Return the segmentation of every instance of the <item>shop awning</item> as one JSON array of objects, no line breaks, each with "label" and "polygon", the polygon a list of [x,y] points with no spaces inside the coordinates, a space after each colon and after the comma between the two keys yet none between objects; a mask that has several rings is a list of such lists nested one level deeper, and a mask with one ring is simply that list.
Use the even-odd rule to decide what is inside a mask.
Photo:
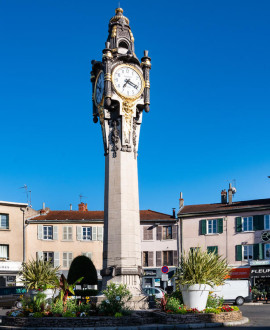
[{"label": "shop awning", "polygon": [[250,275],[250,267],[246,268],[233,268],[231,271],[230,275],[225,278],[229,279],[249,279]]}]

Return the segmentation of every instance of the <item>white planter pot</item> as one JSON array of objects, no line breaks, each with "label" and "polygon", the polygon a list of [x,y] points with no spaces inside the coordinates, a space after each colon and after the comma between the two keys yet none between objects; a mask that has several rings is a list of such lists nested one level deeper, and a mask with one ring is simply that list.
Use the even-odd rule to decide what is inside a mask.
[{"label": "white planter pot", "polygon": [[210,291],[214,292],[212,294],[212,296],[221,297],[221,288],[223,287],[219,286],[213,285],[215,286],[212,286]]},{"label": "white planter pot", "polygon": [[212,289],[211,286],[204,284],[195,284],[190,286],[186,285],[180,285],[180,290],[181,288],[184,303],[187,307],[188,308],[195,308],[199,310],[200,311],[205,309],[209,292]]},{"label": "white planter pot", "polygon": [[47,289],[44,291],[43,292],[46,296],[46,300],[49,299],[50,299],[54,297],[55,290],[51,289]]}]

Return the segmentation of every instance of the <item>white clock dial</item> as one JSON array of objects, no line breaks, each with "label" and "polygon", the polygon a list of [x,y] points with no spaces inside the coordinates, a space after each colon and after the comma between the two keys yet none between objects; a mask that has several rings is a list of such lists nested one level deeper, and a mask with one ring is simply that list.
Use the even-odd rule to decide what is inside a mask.
[{"label": "white clock dial", "polygon": [[119,94],[127,98],[136,98],[142,93],[144,86],[143,78],[142,75],[138,69],[134,67],[127,65],[118,65],[113,71],[112,76],[112,80],[114,87],[118,93]]},{"label": "white clock dial", "polygon": [[97,106],[101,103],[103,97],[104,89],[104,75],[103,71],[100,71],[97,77],[95,88],[95,102]]}]

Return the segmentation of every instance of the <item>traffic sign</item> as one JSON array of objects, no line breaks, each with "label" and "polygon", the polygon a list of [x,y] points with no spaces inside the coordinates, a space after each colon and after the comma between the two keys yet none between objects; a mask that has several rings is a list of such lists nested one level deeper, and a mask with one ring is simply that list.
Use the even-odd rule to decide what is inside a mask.
[{"label": "traffic sign", "polygon": [[165,274],[169,272],[169,268],[167,266],[163,266],[161,269],[162,273],[164,273]]}]

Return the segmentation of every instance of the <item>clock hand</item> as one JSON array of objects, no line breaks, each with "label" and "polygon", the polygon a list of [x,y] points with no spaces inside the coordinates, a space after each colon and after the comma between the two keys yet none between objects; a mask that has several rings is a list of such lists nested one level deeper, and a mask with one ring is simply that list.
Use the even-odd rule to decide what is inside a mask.
[{"label": "clock hand", "polygon": [[129,80],[130,81],[126,82],[136,89],[138,88],[138,85],[137,85],[133,83]]},{"label": "clock hand", "polygon": [[127,80],[126,78],[125,83],[123,86],[123,90],[127,84],[127,82],[128,84],[130,80],[128,79]]}]

